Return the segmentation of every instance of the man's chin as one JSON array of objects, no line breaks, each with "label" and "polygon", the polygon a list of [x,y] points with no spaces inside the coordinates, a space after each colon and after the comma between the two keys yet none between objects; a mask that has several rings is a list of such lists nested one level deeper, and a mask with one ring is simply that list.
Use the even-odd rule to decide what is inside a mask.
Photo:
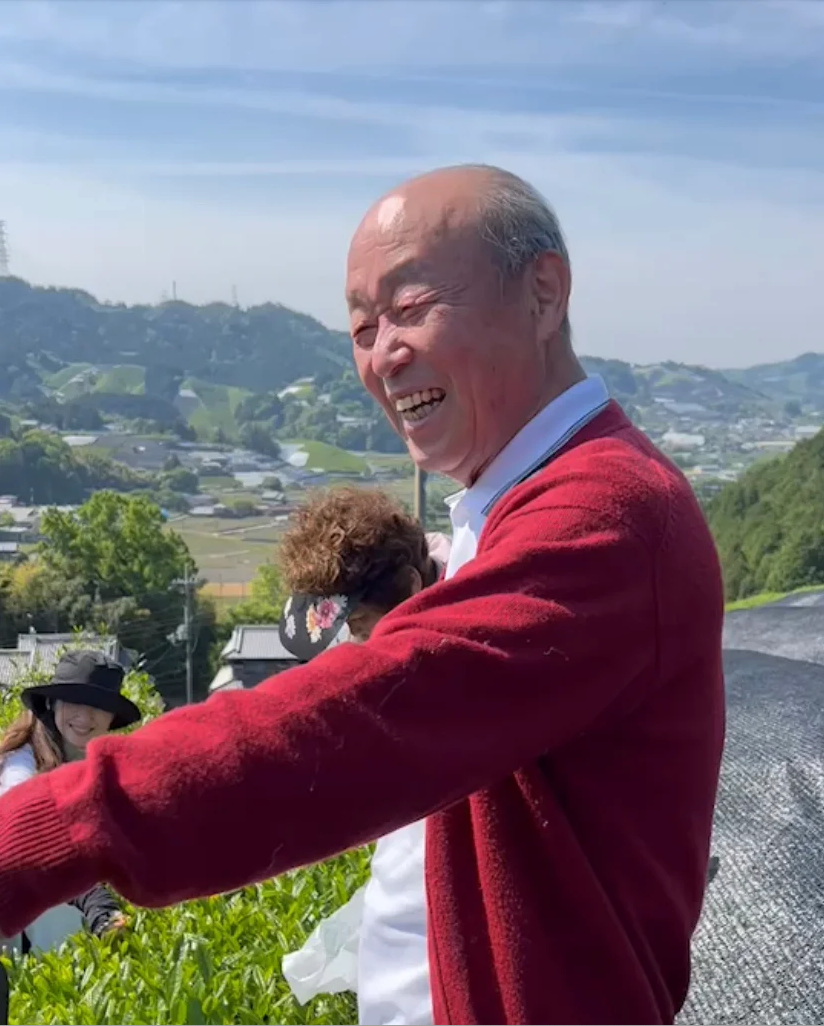
[{"label": "man's chin", "polygon": [[456,474],[455,460],[449,458],[448,454],[442,451],[434,451],[422,449],[409,439],[405,439],[409,455],[416,467],[420,470],[429,474],[439,474],[462,483],[460,476]]}]

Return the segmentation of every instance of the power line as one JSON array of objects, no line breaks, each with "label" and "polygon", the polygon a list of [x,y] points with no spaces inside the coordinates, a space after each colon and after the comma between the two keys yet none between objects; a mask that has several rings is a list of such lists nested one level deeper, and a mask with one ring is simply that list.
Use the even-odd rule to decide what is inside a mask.
[{"label": "power line", "polygon": [[9,252],[5,220],[0,220],[0,277],[10,277],[9,260]]}]

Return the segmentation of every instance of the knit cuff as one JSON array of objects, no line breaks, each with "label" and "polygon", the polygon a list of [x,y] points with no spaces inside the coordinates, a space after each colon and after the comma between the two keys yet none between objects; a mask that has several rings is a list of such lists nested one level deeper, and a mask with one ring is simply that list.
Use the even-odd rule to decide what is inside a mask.
[{"label": "knit cuff", "polygon": [[60,904],[84,889],[79,879],[82,874],[75,846],[56,808],[47,774],[11,789],[0,802],[0,935],[7,937],[15,936],[46,910]]}]

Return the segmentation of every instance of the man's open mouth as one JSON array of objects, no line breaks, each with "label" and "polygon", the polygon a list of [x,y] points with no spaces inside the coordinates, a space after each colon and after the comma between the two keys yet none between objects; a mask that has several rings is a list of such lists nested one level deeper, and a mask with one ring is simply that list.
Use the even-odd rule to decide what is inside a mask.
[{"label": "man's open mouth", "polygon": [[443,401],[445,397],[444,389],[432,388],[413,393],[397,400],[394,407],[403,420],[414,421],[420,421],[432,413]]}]

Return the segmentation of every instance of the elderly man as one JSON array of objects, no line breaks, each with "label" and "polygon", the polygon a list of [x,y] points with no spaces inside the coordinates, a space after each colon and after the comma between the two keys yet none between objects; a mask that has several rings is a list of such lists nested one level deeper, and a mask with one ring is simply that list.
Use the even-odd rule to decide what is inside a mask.
[{"label": "elderly man", "polygon": [[[465,488],[450,502],[454,536],[446,578],[385,616],[364,646],[341,644],[252,691],[215,696],[207,704],[172,712],[127,738],[105,738],[91,745],[86,759],[22,785],[0,801],[0,931],[14,933],[43,911],[103,879],[139,905],[165,904],[235,888],[389,834],[375,869],[378,886],[365,920],[361,999],[380,1022],[420,1022],[422,992],[437,1023],[671,1023],[688,990],[690,938],[701,910],[724,727],[721,651],[722,593],[717,555],[699,507],[685,479],[608,398],[601,380],[587,378],[572,350],[568,315],[570,264],[556,219],[536,191],[515,176],[491,167],[443,169],[407,183],[376,204],[356,231],[349,256],[348,292],[355,357],[361,377],[424,468],[450,475]],[[416,865],[416,823],[426,822],[426,867]],[[426,907],[425,946],[414,928]],[[396,928],[410,919],[412,941]]]}]

